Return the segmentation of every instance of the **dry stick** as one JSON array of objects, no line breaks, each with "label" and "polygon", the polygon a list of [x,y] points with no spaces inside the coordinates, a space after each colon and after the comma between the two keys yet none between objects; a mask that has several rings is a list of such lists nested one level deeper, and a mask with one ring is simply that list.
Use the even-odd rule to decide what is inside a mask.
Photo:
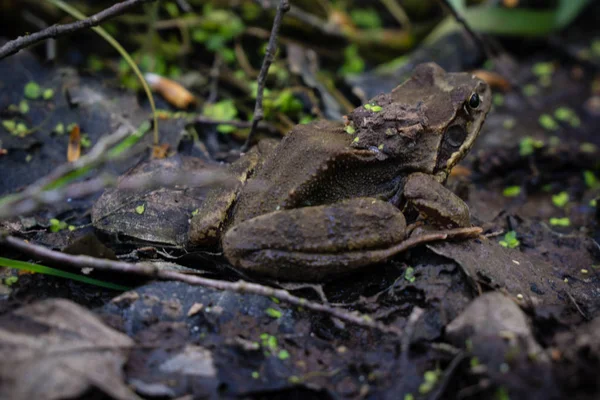
[{"label": "dry stick", "polygon": [[242,294],[247,293],[264,296],[273,297],[300,307],[327,314],[338,319],[364,327],[375,329],[385,333],[389,333],[399,337],[403,337],[403,331],[393,326],[389,326],[374,320],[369,316],[355,312],[349,312],[292,295],[285,290],[272,288],[257,284],[243,281],[229,282],[189,275],[178,272],[161,270],[153,265],[145,263],[129,263],[80,255],[76,256],[48,249],[44,247],[30,243],[12,236],[2,237],[0,232],[0,244],[4,244],[25,253],[40,259],[55,262],[67,267],[79,269],[89,267],[100,270],[133,274],[151,278],[181,281],[193,285],[197,285],[218,290],[226,290]]},{"label": "dry stick", "polygon": [[257,95],[252,123],[251,129],[245,142],[241,149],[242,152],[248,151],[259,122],[264,118],[264,112],[262,106],[263,94],[268,73],[268,71],[273,60],[277,49],[277,37],[283,16],[290,8],[289,1],[287,0],[280,0],[276,13],[271,33],[262,66],[259,74],[258,81]]},{"label": "dry stick", "polygon": [[481,52],[485,55],[488,60],[493,60],[493,54],[486,42],[481,38],[481,36],[471,29],[471,28],[465,20],[447,0],[439,0],[450,12],[458,23],[462,25],[466,32],[471,36],[474,41],[476,46],[479,47]]},{"label": "dry stick", "polygon": [[157,1],[155,0],[127,0],[114,5],[86,19],[69,24],[52,26],[32,34],[25,36],[21,36],[13,40],[8,42],[0,48],[0,60],[36,43],[49,38],[53,38],[98,25],[104,21],[119,15],[128,9],[139,4]]},{"label": "dry stick", "polygon": [[123,121],[124,123],[113,133],[100,139],[90,152],[73,163],[67,163],[60,166],[48,175],[40,179],[29,186],[21,193],[12,196],[15,197],[6,203],[0,205],[0,219],[17,215],[22,215],[34,211],[43,204],[38,199],[44,191],[53,181],[79,169],[86,168],[91,168],[102,165],[110,156],[109,149],[126,138],[135,128],[127,121]]}]

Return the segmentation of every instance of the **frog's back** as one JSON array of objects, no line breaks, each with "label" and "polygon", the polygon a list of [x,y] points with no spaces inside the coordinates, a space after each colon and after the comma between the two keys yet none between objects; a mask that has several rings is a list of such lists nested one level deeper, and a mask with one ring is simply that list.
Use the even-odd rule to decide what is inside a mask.
[{"label": "frog's back", "polygon": [[317,121],[310,124],[297,126],[283,139],[279,145],[266,159],[243,189],[234,210],[234,224],[273,211],[315,205],[326,204],[353,197],[378,195],[383,191],[388,191],[397,186],[396,178],[397,170],[391,171],[389,163],[377,160],[375,154],[369,151],[352,149],[350,145],[354,137],[344,132],[344,127],[340,122],[324,121]]}]

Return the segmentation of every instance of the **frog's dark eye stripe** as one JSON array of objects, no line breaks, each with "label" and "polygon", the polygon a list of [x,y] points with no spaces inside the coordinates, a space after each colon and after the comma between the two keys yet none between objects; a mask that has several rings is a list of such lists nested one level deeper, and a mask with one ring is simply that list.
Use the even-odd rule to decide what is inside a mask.
[{"label": "frog's dark eye stripe", "polygon": [[477,93],[473,93],[469,99],[469,101],[468,103],[470,108],[474,109],[478,108],[481,102],[481,100],[478,94]]}]

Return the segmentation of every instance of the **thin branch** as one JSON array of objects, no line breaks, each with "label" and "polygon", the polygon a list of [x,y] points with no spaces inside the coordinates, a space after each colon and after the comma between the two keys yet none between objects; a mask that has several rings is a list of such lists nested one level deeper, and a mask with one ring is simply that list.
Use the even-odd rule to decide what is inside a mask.
[{"label": "thin branch", "polygon": [[403,331],[396,327],[387,325],[373,320],[370,316],[354,312],[350,312],[312,301],[292,295],[286,290],[273,288],[245,281],[229,282],[189,275],[178,272],[161,270],[152,264],[146,263],[129,263],[80,255],[72,255],[48,249],[44,247],[30,243],[12,236],[3,237],[0,232],[0,244],[4,244],[22,252],[43,260],[59,263],[64,267],[79,269],[88,267],[100,270],[132,274],[150,278],[180,281],[192,285],[196,285],[219,290],[225,290],[242,294],[246,293],[277,298],[282,301],[317,312],[326,314],[338,319],[364,327],[378,330],[382,332],[392,334],[399,338],[403,337]]},{"label": "thin branch", "polygon": [[290,9],[289,0],[280,0],[276,13],[271,33],[262,66],[259,75],[257,83],[258,83],[257,94],[254,112],[251,129],[245,143],[242,147],[241,151],[244,152],[248,150],[250,146],[258,124],[264,118],[264,112],[262,106],[263,98],[263,94],[268,73],[271,64],[274,59],[277,49],[277,38],[283,15]]},{"label": "thin branch", "polygon": [[86,19],[69,24],[52,26],[27,36],[21,36],[13,40],[8,42],[0,48],[0,60],[36,43],[49,38],[54,38],[80,30],[96,26],[105,21],[121,14],[126,10],[139,4],[157,1],[155,0],[126,0],[110,7]]},{"label": "thin branch", "polygon": [[491,50],[487,44],[480,35],[471,29],[467,22],[457,10],[452,6],[448,0],[439,0],[450,12],[454,18],[458,23],[462,25],[465,30],[472,38],[476,45],[487,59],[492,60],[493,58],[493,54]]}]

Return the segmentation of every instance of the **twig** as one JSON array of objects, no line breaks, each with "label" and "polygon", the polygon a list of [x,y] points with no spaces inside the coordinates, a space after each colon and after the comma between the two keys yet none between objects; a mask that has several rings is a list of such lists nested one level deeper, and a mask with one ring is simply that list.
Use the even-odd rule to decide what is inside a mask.
[{"label": "twig", "polygon": [[458,23],[462,25],[465,30],[472,38],[476,45],[489,61],[493,59],[493,54],[486,42],[482,39],[480,35],[473,31],[466,21],[447,0],[439,0],[450,12]]},{"label": "twig", "polygon": [[254,135],[259,122],[264,118],[264,112],[262,106],[264,88],[270,66],[275,56],[277,48],[277,37],[283,16],[290,9],[289,0],[280,0],[275,16],[271,33],[262,66],[259,75],[257,83],[258,83],[257,94],[254,112],[251,129],[244,145],[242,146],[241,151],[244,152],[248,150],[252,141]]},{"label": "twig", "polygon": [[0,48],[0,60],[36,43],[49,38],[53,38],[98,25],[104,21],[119,15],[128,9],[139,4],[156,1],[157,0],[126,0],[110,7],[86,19],[69,24],[52,26],[27,36],[21,36],[13,40],[8,42]]},{"label": "twig", "polygon": [[[239,128],[248,128],[252,126],[252,122],[248,121],[232,120],[216,120],[208,117],[198,116],[192,121],[195,123],[209,125],[230,125]],[[278,130],[272,125],[263,121],[259,122],[259,127],[260,127],[274,133]]]},{"label": "twig", "polygon": [[220,73],[220,69],[222,64],[222,57],[217,53],[214,60],[213,65],[210,71],[210,77],[211,81],[210,86],[209,95],[205,103],[213,103],[216,101],[218,94],[218,86]]},{"label": "twig", "polygon": [[226,290],[242,294],[246,293],[277,298],[282,301],[314,311],[327,314],[338,319],[364,327],[378,330],[385,333],[390,333],[400,338],[404,335],[401,329],[375,321],[370,316],[354,312],[350,312],[295,296],[282,289],[276,289],[261,285],[244,281],[229,282],[189,275],[178,272],[161,270],[153,265],[146,263],[129,263],[80,255],[72,255],[48,249],[44,247],[30,243],[12,236],[2,237],[0,232],[0,244],[4,244],[22,252],[43,260],[59,263],[61,266],[79,269],[87,267],[108,271],[133,274],[145,277],[169,280],[174,280],[218,290]]},{"label": "twig", "polygon": [[125,122],[119,129],[113,133],[100,139],[87,155],[72,163],[68,163],[56,168],[53,172],[37,181],[29,186],[22,193],[6,196],[10,198],[0,204],[0,219],[23,214],[15,211],[20,208],[20,203],[30,203],[30,205],[24,207],[31,212],[38,208],[41,204],[38,199],[47,187],[56,180],[80,169],[97,167],[101,165],[111,157],[109,149],[130,135],[135,129],[129,122]]}]

